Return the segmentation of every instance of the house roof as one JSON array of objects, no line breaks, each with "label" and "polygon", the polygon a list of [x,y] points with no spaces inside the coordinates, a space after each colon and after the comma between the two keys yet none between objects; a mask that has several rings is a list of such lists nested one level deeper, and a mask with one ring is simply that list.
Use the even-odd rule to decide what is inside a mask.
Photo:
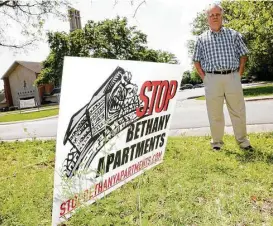
[{"label": "house roof", "polygon": [[40,62],[21,61],[15,61],[9,68],[2,77],[2,79],[3,79],[9,76],[10,73],[19,65],[23,66],[36,73],[40,73],[40,72],[42,68],[42,63]]}]

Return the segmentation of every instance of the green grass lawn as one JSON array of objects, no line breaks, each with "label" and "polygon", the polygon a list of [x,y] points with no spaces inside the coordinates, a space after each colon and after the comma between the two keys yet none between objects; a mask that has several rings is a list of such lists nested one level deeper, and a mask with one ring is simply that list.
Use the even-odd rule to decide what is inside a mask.
[{"label": "green grass lawn", "polygon": [[[225,146],[221,152],[212,152],[209,146],[209,137],[178,137],[169,139],[163,163],[150,170],[92,205],[78,210],[74,216],[65,225],[143,225],[205,225],[273,225],[273,133],[265,133],[263,134],[250,134],[250,140],[256,150],[252,153],[247,153],[238,148],[232,136],[224,136]],[[51,225],[54,160],[55,154],[55,141],[26,141],[28,142],[1,143],[0,148],[1,155],[0,160],[1,169],[0,174],[0,225],[8,226],[13,225]]]},{"label": "green grass lawn", "polygon": [[32,112],[27,113],[23,113],[7,114],[0,115],[0,122],[8,122],[17,121],[30,120],[42,118],[52,116],[58,115],[59,111],[59,109],[50,109],[48,110],[44,110]]},{"label": "green grass lawn", "polygon": [[[265,96],[269,95],[273,95],[273,85],[262,85],[264,86],[260,86],[245,88],[243,90],[244,96],[245,98],[252,97]],[[200,97],[196,98],[198,100],[205,100],[205,96]]]},{"label": "green grass lawn", "polygon": [[273,85],[264,85],[266,86],[261,86],[246,88],[243,90],[245,98],[246,97],[261,96],[266,95],[273,95]]}]

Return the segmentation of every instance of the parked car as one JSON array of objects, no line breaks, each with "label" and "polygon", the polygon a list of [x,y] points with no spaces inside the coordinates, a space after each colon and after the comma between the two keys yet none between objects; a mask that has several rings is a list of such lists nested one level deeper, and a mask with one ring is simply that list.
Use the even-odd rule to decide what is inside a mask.
[{"label": "parked car", "polygon": [[59,87],[55,88],[54,88],[50,94],[50,95],[59,94],[61,93],[61,88]]},{"label": "parked car", "polygon": [[202,84],[198,84],[194,85],[194,88],[200,88],[204,87],[204,86],[203,82]]},{"label": "parked car", "polygon": [[246,78],[242,78],[241,81],[242,84],[251,83],[253,81],[250,79]]},{"label": "parked car", "polygon": [[180,88],[181,90],[188,89],[192,89],[195,87],[191,84],[184,84],[186,85],[182,85]]}]

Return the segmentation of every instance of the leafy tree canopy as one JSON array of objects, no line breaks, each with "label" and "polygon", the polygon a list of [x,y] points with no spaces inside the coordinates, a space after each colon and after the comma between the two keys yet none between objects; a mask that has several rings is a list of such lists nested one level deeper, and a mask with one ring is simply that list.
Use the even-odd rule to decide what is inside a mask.
[{"label": "leafy tree canopy", "polygon": [[149,49],[147,46],[147,35],[138,30],[135,26],[129,27],[126,18],[118,17],[112,20],[108,19],[98,22],[88,21],[84,28],[76,30],[68,34],[64,32],[48,33],[48,40],[50,48],[50,53],[46,60],[43,63],[44,68],[41,73],[36,82],[38,84],[52,82],[56,85],[59,85],[61,81],[63,62],[64,56],[71,56],[88,57],[113,59],[146,61],[172,63],[174,64],[178,62],[174,54],[165,51]]}]

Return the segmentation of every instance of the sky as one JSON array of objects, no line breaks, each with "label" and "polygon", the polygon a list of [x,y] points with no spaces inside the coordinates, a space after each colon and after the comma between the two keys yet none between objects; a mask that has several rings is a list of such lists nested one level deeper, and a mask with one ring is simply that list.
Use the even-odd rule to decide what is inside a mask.
[{"label": "sky", "polygon": [[[158,49],[174,53],[182,66],[186,69],[191,69],[191,60],[188,54],[187,41],[194,38],[191,34],[191,24],[197,13],[203,10],[214,1],[210,0],[193,0],[189,1],[177,0],[146,0],[146,3],[141,5],[135,17],[133,17],[136,8],[143,0],[135,0],[133,5],[131,5],[131,0],[118,0],[116,5],[114,0],[79,0],[73,1],[73,7],[80,10],[82,26],[84,26],[88,20],[100,21],[101,20],[115,18],[117,15],[128,18],[129,25],[134,25],[147,35],[148,43],[149,48]],[[0,47],[0,78],[3,75],[15,60],[30,61],[35,61],[40,62],[46,59],[49,52],[49,48],[46,41],[46,37],[35,46],[27,51],[16,52],[8,48]],[[69,32],[69,21],[61,21],[56,18],[50,17],[46,22],[44,27],[45,31],[62,31]],[[9,37],[23,38],[14,29],[7,29]],[[0,90],[3,89],[3,80],[0,80]]]}]

